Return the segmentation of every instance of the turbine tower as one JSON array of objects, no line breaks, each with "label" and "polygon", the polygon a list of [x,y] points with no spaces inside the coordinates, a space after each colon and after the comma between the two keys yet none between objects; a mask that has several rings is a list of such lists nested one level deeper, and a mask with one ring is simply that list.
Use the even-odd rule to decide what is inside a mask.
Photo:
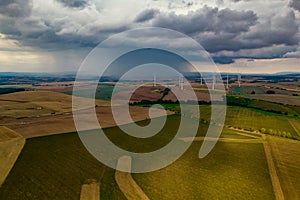
[{"label": "turbine tower", "polygon": [[156,74],[155,72],[153,80],[153,86],[156,86],[157,85]]},{"label": "turbine tower", "polygon": [[178,84],[180,89],[183,90],[184,78],[179,76]]},{"label": "turbine tower", "polygon": [[239,70],[238,77],[238,84],[240,88],[241,86],[241,74]]},{"label": "turbine tower", "polygon": [[229,90],[229,68],[228,66],[227,72],[227,76],[226,85],[226,89]]},{"label": "turbine tower", "polygon": [[212,90],[215,90],[216,79],[216,75],[217,74],[213,73],[213,78],[212,82],[213,80],[212,86]]},{"label": "turbine tower", "polygon": [[229,76],[227,71],[227,75],[226,86],[227,91],[229,88]]}]

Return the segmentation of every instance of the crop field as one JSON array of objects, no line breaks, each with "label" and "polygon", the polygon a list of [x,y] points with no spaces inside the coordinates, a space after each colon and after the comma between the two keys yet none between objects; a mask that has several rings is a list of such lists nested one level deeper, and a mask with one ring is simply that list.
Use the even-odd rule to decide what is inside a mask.
[{"label": "crop field", "polygon": [[278,103],[291,105],[295,105],[300,106],[300,96],[294,96],[291,94],[292,95],[276,94],[270,95],[264,94],[260,94],[262,95],[254,95],[250,96],[250,98],[267,101]]},{"label": "crop field", "polygon": [[265,94],[266,89],[261,86],[252,85],[250,86],[245,86],[241,87],[235,86],[231,88],[230,89],[229,94],[232,95],[245,95],[247,96],[250,95],[254,90],[255,94]]},{"label": "crop field", "polygon": [[291,200],[300,198],[300,189],[299,185],[300,173],[300,142],[298,141],[282,139],[282,138],[272,136],[268,136],[267,138],[270,144],[272,152],[273,157],[277,171],[278,176],[281,183],[281,185],[284,195],[285,199],[291,199]]},{"label": "crop field", "polygon": [[278,115],[269,113],[262,111],[257,111],[252,109],[248,109],[237,107],[230,107],[228,110],[228,114],[226,120],[226,124],[236,127],[241,127],[246,129],[259,130],[262,128],[277,130],[289,132],[292,134],[296,134],[296,132],[285,117]]},{"label": "crop field", "polygon": [[[68,95],[61,93],[49,91],[27,91],[23,92],[20,92],[0,95],[0,115],[5,117],[22,118],[27,117],[46,116],[65,113],[72,111],[72,97]],[[100,106],[108,106],[110,102],[103,101],[98,99],[95,103]],[[79,98],[80,101],[85,101],[85,98]]]},{"label": "crop field", "polygon": [[[27,138],[55,134],[59,134],[68,132],[72,132],[76,131],[72,113],[65,113],[63,114],[37,117],[33,118],[22,118],[11,120],[13,119],[1,119],[1,122],[13,130],[18,132]],[[111,127],[116,126],[116,122],[114,120],[112,115],[111,108],[107,106],[96,107],[97,116],[102,127]],[[136,107],[130,106],[130,113],[133,121],[140,121],[149,118],[149,108]],[[98,127],[90,121],[90,110],[82,110],[81,113],[82,117],[86,116],[87,121],[85,122],[89,123],[90,129],[94,129]],[[125,124],[131,122],[130,119],[125,116],[123,118],[121,114],[120,115],[122,118],[121,124]],[[165,113],[161,113],[159,109],[155,110],[152,110],[154,116],[161,116]],[[167,111],[168,115],[173,113],[171,111]]]},{"label": "crop field", "polygon": [[[25,91],[27,92],[22,92],[0,95],[0,125],[4,125],[18,132],[27,138],[30,137],[70,132],[76,131],[74,124],[72,113],[72,96],[61,93],[49,91]],[[109,127],[117,125],[114,120],[113,120],[109,101],[95,100],[97,116],[101,119],[101,127]],[[148,108],[134,107],[130,107],[130,113],[134,121],[139,121],[148,118]],[[82,112],[86,112],[87,120],[89,117],[89,106],[82,108]],[[85,98],[78,97],[79,102],[85,102]],[[129,119],[125,118],[122,123],[129,123]],[[169,112],[166,114],[170,114],[173,112]]]},{"label": "crop field", "polygon": [[[228,106],[227,111],[225,125],[241,129],[244,129],[254,131],[258,131],[263,128],[267,129],[267,130],[271,129],[275,131],[288,132],[294,136],[298,136],[299,130],[300,118],[298,117],[282,115],[283,114],[277,114],[270,112],[263,111],[250,108],[246,108],[237,106]],[[210,122],[211,114],[211,107],[208,105],[200,105],[200,117],[202,121]],[[166,109],[175,110],[173,111],[179,110],[179,106],[175,104],[164,105]],[[184,105],[185,109],[189,109],[192,114],[197,106],[189,105]],[[148,106],[146,105],[140,105],[143,106]]]},{"label": "crop field", "polygon": [[[252,84],[250,85],[243,86],[241,87],[235,86],[231,88],[230,89],[228,93],[230,95],[235,95],[247,98],[266,101],[271,102],[288,105],[295,105],[300,106],[300,96],[299,92],[291,91],[284,89],[281,88],[277,86],[268,85],[258,85]],[[275,92],[275,94],[266,94],[267,90],[271,90]]]},{"label": "crop field", "polygon": [[197,157],[201,142],[195,142],[187,152],[179,160],[168,167],[152,173],[144,174],[134,174],[133,176],[136,181],[141,187],[150,199],[245,199],[246,196],[249,199],[274,199],[272,188],[268,172],[267,164],[264,155],[262,144],[254,144],[218,143],[212,152],[205,158],[201,160]]},{"label": "crop field", "polygon": [[[218,143],[215,149],[205,158],[201,160],[197,157],[201,143],[196,141],[179,160],[166,168],[155,172],[143,174],[133,174],[133,178],[150,199],[189,199],[202,197],[207,199],[218,198],[236,198],[240,199],[246,196],[250,199],[262,198],[267,199],[274,199],[269,175],[262,144],[234,143]],[[101,199],[125,199],[115,180],[115,171],[103,165],[93,158],[82,145],[76,133],[69,133],[28,139],[24,148],[18,160],[0,190],[0,199],[79,199],[82,185],[92,179],[100,183],[100,191]],[[105,129],[106,135],[116,144],[125,149],[137,152],[148,152],[161,147],[169,142],[177,128],[174,124],[178,124],[179,115],[169,116],[165,128],[157,135],[148,139],[141,139],[130,137],[124,133],[117,127]],[[236,137],[234,131],[227,130],[224,137]],[[204,130],[207,126],[202,124],[199,130]],[[140,125],[147,124],[149,121],[141,121]]]},{"label": "crop field", "polygon": [[22,137],[17,133],[5,127],[1,126],[0,127],[0,177],[0,187],[9,173],[14,164],[18,157],[25,143],[25,139]]},{"label": "crop field", "polygon": [[[112,94],[116,94],[124,89],[123,87],[115,87],[112,85],[102,85],[96,89],[95,98],[95,99],[108,101],[112,99],[111,98]],[[91,89],[85,89],[81,90],[77,90],[75,95],[79,96],[80,97],[88,97],[92,95],[93,94],[93,90]],[[72,95],[73,91],[68,91],[64,93],[67,94]]]},{"label": "crop field", "polygon": [[290,119],[289,121],[292,126],[296,132],[297,132],[299,137],[300,137],[300,120]]}]

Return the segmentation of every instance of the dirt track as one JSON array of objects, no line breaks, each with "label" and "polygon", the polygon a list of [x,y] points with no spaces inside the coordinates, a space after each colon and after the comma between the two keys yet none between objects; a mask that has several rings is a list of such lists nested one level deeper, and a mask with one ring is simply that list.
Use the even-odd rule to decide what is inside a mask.
[{"label": "dirt track", "polygon": [[[280,183],[277,173],[275,165],[273,159],[270,144],[267,142],[263,144],[264,146],[265,153],[268,165],[270,175],[272,182],[274,192],[276,199],[277,200],[284,200],[284,197],[282,189]],[[263,137],[264,138],[266,138],[264,134]]]},{"label": "dirt track", "polygon": [[[115,178],[118,185],[120,189],[128,200],[149,200],[149,198],[147,196],[139,186],[134,180],[131,175],[131,173],[125,172],[123,172],[116,170],[115,174]],[[125,157],[119,159],[117,169],[118,169],[121,165],[123,169],[126,168],[129,172],[131,169],[131,158],[128,157],[123,158]]]}]

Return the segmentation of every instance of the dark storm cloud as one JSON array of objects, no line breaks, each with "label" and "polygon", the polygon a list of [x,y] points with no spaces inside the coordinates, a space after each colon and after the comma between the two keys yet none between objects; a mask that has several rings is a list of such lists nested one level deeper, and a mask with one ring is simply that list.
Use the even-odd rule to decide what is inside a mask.
[{"label": "dark storm cloud", "polygon": [[[153,21],[153,25],[166,28],[169,28],[183,32],[197,40],[207,51],[214,54],[223,51],[237,52],[241,50],[253,50],[253,52],[260,48],[271,47],[275,45],[281,45],[286,46],[286,50],[281,49],[280,53],[274,55],[274,52],[268,50],[269,54],[264,53],[264,58],[270,57],[271,58],[278,56],[280,57],[290,50],[290,47],[297,46],[299,43],[299,27],[293,11],[291,10],[271,16],[263,20],[258,18],[258,16],[252,11],[240,11],[228,9],[223,9],[204,7],[197,11],[189,13],[185,15],[177,15],[174,13],[165,14],[161,12]],[[232,62],[232,58],[225,59],[226,56],[215,56],[215,60],[220,63],[228,63]],[[252,57],[258,57],[261,52],[257,51],[259,54]]]},{"label": "dark storm cloud", "polygon": [[298,0],[291,0],[290,5],[289,3],[290,7],[294,8],[294,9],[299,11],[300,13],[300,1]]},{"label": "dark storm cloud", "polygon": [[216,8],[205,7],[201,9],[194,12],[190,12],[186,15],[176,15],[175,13],[165,14],[159,15],[154,21],[152,25],[162,27],[169,28],[183,32],[187,34],[191,34],[203,32],[212,32],[219,33],[223,32],[228,33],[238,33],[248,31],[250,27],[256,24],[257,17],[253,11],[237,11],[226,9],[220,10]]},{"label": "dark storm cloud", "polygon": [[157,13],[158,15],[159,11],[160,10],[152,9],[147,9],[149,10],[144,10],[144,11],[137,15],[136,20],[135,18],[134,22],[139,22],[137,23],[144,22],[148,21],[154,18]]},{"label": "dark storm cloud", "polygon": [[[69,12],[66,16],[53,16],[46,18],[43,16],[31,15],[31,0],[0,0],[0,33],[4,34],[6,38],[13,39],[24,45],[54,50],[67,48],[88,47],[93,47],[111,35],[117,33],[127,30],[134,27],[153,26],[168,28],[182,32],[192,37],[200,43],[207,51],[211,53],[216,62],[225,64],[233,62],[234,57],[229,54],[222,54],[222,52],[232,52],[240,57],[247,57],[250,55],[244,54],[238,54],[240,51],[247,50],[254,52],[250,57],[281,57],[292,50],[290,48],[299,45],[299,26],[293,9],[287,6],[283,12],[279,12],[273,15],[267,13],[262,20],[255,12],[250,10],[238,11],[239,10],[213,8],[205,6],[198,10],[189,12],[186,14],[177,14],[172,12],[154,9],[147,9],[141,12],[131,21],[120,20],[113,23],[109,21],[100,21],[97,16],[90,18],[89,13],[99,14],[101,12],[94,9],[91,13],[92,5],[92,1],[88,0],[57,0],[66,7],[77,8],[81,9],[65,9],[57,3],[53,4]],[[268,50],[262,51],[257,50],[278,45],[285,46],[276,53]],[[299,10],[299,1],[291,1],[290,6]],[[188,2],[182,1],[185,7],[193,6]],[[81,13],[88,13],[87,16]],[[230,0],[237,2],[240,0]],[[221,0],[217,1],[223,4]],[[68,14],[72,14],[70,18]]]},{"label": "dark storm cloud", "polygon": [[0,14],[4,16],[15,17],[22,17],[29,16],[31,11],[31,1],[29,0],[1,0],[0,3]]},{"label": "dark storm cloud", "polygon": [[299,43],[299,39],[298,32],[299,34],[299,29],[298,25],[296,21],[295,15],[293,11],[289,11],[289,12],[283,15],[275,16],[271,19],[264,23],[262,23],[255,27],[256,28],[246,36],[245,39],[252,42],[257,44],[257,47],[262,46],[268,46],[277,44],[296,45]]},{"label": "dark storm cloud", "polygon": [[86,0],[55,0],[63,4],[64,6],[74,8],[81,8],[85,7],[88,3],[88,1]]},{"label": "dark storm cloud", "polygon": [[194,12],[190,12],[186,15],[177,15],[173,13],[167,14],[161,14],[156,17],[153,21],[153,25],[166,28],[169,28],[180,31],[187,34],[187,35],[191,36],[203,45],[206,50],[210,52],[215,52],[224,50],[228,50],[237,51],[242,48],[247,48],[249,45],[252,49],[253,44],[249,43],[249,44],[244,43],[239,37],[244,33],[249,32],[251,27],[257,24],[258,17],[256,15],[253,11],[237,11],[229,9],[221,9],[215,8],[206,7]]},{"label": "dark storm cloud", "polygon": [[250,0],[230,0],[233,2],[238,3],[236,2],[246,1],[244,2],[252,1]]},{"label": "dark storm cloud", "polygon": [[[128,24],[122,24],[104,25],[96,21],[89,21],[89,23],[84,24],[79,20],[88,21],[88,20],[81,17],[76,18],[76,17],[71,18],[67,17],[61,18],[56,18],[54,15],[51,19],[38,16],[33,16],[29,14],[25,16],[23,13],[29,13],[20,11],[18,15],[13,12],[2,12],[2,10],[9,10],[6,8],[13,4],[18,4],[20,8],[24,3],[30,11],[31,5],[29,2],[25,3],[26,0],[17,0],[11,1],[5,0],[0,2],[0,9],[1,13],[0,18],[0,33],[6,35],[6,38],[16,40],[21,45],[36,47],[49,50],[54,50],[67,49],[81,47],[93,47],[112,34],[121,32],[128,29]],[[75,6],[80,4],[69,4]],[[81,16],[85,17],[87,16],[83,15]]]},{"label": "dark storm cloud", "polygon": [[222,57],[213,57],[213,61],[216,63],[221,64],[229,64],[234,63],[234,59],[230,57],[220,56]]}]

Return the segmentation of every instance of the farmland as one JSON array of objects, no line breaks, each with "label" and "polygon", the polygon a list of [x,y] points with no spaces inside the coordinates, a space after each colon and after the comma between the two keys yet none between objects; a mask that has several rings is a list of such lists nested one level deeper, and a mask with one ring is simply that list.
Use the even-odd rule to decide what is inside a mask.
[{"label": "farmland", "polygon": [[[61,93],[49,91],[27,91],[25,92],[20,92],[2,95],[0,97],[0,124],[4,125],[18,132],[27,138],[30,137],[71,132],[76,131],[72,114],[72,96]],[[115,126],[116,124],[112,117],[110,102],[102,100],[95,100],[96,108],[98,118],[101,118],[101,127],[108,127]],[[131,107],[130,111],[132,118],[136,121],[145,120],[148,116],[148,108],[135,107]],[[81,113],[89,118],[89,106],[83,107]],[[86,98],[77,97],[79,101],[85,103]],[[125,118],[122,123],[128,123],[129,118]],[[170,115],[172,112],[168,112]],[[90,128],[93,128],[92,124]]]},{"label": "farmland", "polygon": [[0,164],[1,162],[0,169],[0,187],[9,173],[11,169],[16,161],[25,143],[25,139],[21,136],[15,132],[5,127],[1,126],[0,127]]},{"label": "farmland", "polygon": [[[191,119],[185,130],[187,133],[191,132],[188,128],[195,124],[200,124],[196,138],[179,138],[179,142],[193,141],[192,145],[178,160],[167,167],[154,172],[139,174],[131,174],[119,172],[104,165],[91,156],[82,144],[76,132],[72,114],[72,101],[71,90],[72,86],[70,82],[45,83],[32,86],[32,91],[21,91],[0,95],[0,122],[6,126],[26,137],[26,143],[17,160],[0,189],[0,199],[63,199],[96,198],[100,195],[101,199],[123,199],[134,194],[152,199],[276,199],[278,187],[286,199],[299,199],[297,186],[299,177],[299,155],[300,106],[297,106],[298,96],[292,94],[298,92],[289,85],[278,84],[278,89],[274,85],[267,83],[262,84],[258,83],[248,84],[243,87],[238,87],[232,84],[227,97],[228,103],[225,124],[220,138],[211,153],[203,159],[199,159],[198,154],[203,141],[218,141],[215,137],[205,138],[209,123],[215,119],[210,119],[211,115],[210,97],[207,88],[197,83],[192,84],[199,100],[206,100],[199,107],[188,103],[181,105],[192,115],[184,116]],[[98,84],[95,108],[87,107],[82,108],[75,111],[85,116],[89,123],[89,113],[91,109],[95,109],[99,122],[104,129],[106,136],[116,145],[123,149],[138,153],[146,153],[162,148],[172,140],[180,124],[180,110],[173,92],[177,87],[169,87],[170,91],[165,93],[166,87],[148,84],[144,85],[134,92],[131,98],[135,106],[130,106],[130,113],[134,122],[141,126],[149,125],[149,107],[152,107],[151,101],[161,100],[163,107],[168,110],[167,122],[162,130],[154,136],[146,139],[133,137],[126,134],[116,124],[112,115],[110,102],[114,84],[110,83]],[[78,99],[86,102],[85,96],[91,94],[90,83],[82,83],[81,89],[77,91]],[[121,99],[128,94],[127,82],[116,88],[114,95]],[[123,117],[123,112],[119,112],[123,126],[128,126],[129,118]],[[200,120],[195,119],[193,113],[200,108]],[[160,119],[161,114],[157,112],[152,122]],[[288,102],[282,104],[283,98],[294,97]],[[266,90],[274,90],[276,94],[266,94]],[[12,148],[11,144],[4,147],[6,152]],[[138,103],[143,100],[149,100],[148,104]],[[221,96],[217,89],[212,94]],[[89,129],[99,128],[89,124]],[[114,108],[123,107],[114,104]],[[7,137],[1,133],[2,138]],[[290,138],[284,138],[289,134]],[[188,101],[189,96],[185,95]]]},{"label": "farmland", "polygon": [[268,136],[268,140],[270,144],[275,162],[277,172],[285,198],[288,199],[299,199],[300,190],[298,184],[300,176],[300,156],[299,152],[300,146],[300,141],[295,141],[283,139],[278,137]]},{"label": "farmland", "polygon": [[[299,132],[299,128],[300,118],[293,116],[287,116],[282,114],[278,114],[255,109],[251,108],[246,108],[238,106],[228,106],[227,111],[225,125],[229,127],[232,127],[240,129],[244,129],[254,131],[258,131],[262,129],[262,128],[275,130],[283,132],[290,132],[293,136],[297,137]],[[211,106],[207,105],[200,105],[200,119],[207,123],[211,120]],[[179,111],[179,104],[163,104],[164,108],[174,111]],[[183,105],[186,110],[190,110],[191,116],[199,106],[187,105]],[[138,106],[144,106],[146,107],[151,105],[143,104]]]},{"label": "farmland", "polygon": [[[201,142],[194,142],[187,152],[177,161],[168,167],[156,172],[141,174],[133,174],[133,178],[144,191],[150,199],[196,198],[200,196],[204,198],[241,198],[246,195],[251,199],[262,197],[266,199],[274,199],[273,193],[262,144],[224,143],[219,143],[209,156],[201,160],[197,157]],[[24,148],[17,162],[0,190],[0,198],[15,199],[79,199],[81,187],[87,180],[94,179],[100,182],[100,189],[101,199],[121,199],[125,198],[116,183],[114,177],[116,171],[104,166],[92,157],[82,145],[76,133],[64,134],[28,139]],[[179,116],[168,116],[167,126],[156,136],[145,141],[141,139],[128,138],[128,136],[122,136],[122,131],[117,127],[105,129],[105,132],[114,143],[123,148],[136,151],[150,151],[161,147],[171,139],[176,128],[170,124],[178,124]],[[148,121],[139,122],[140,126]],[[216,189],[222,192],[215,193]],[[202,129],[207,125],[201,125]],[[224,185],[224,182],[232,183]],[[231,133],[233,138],[235,134]]]}]

